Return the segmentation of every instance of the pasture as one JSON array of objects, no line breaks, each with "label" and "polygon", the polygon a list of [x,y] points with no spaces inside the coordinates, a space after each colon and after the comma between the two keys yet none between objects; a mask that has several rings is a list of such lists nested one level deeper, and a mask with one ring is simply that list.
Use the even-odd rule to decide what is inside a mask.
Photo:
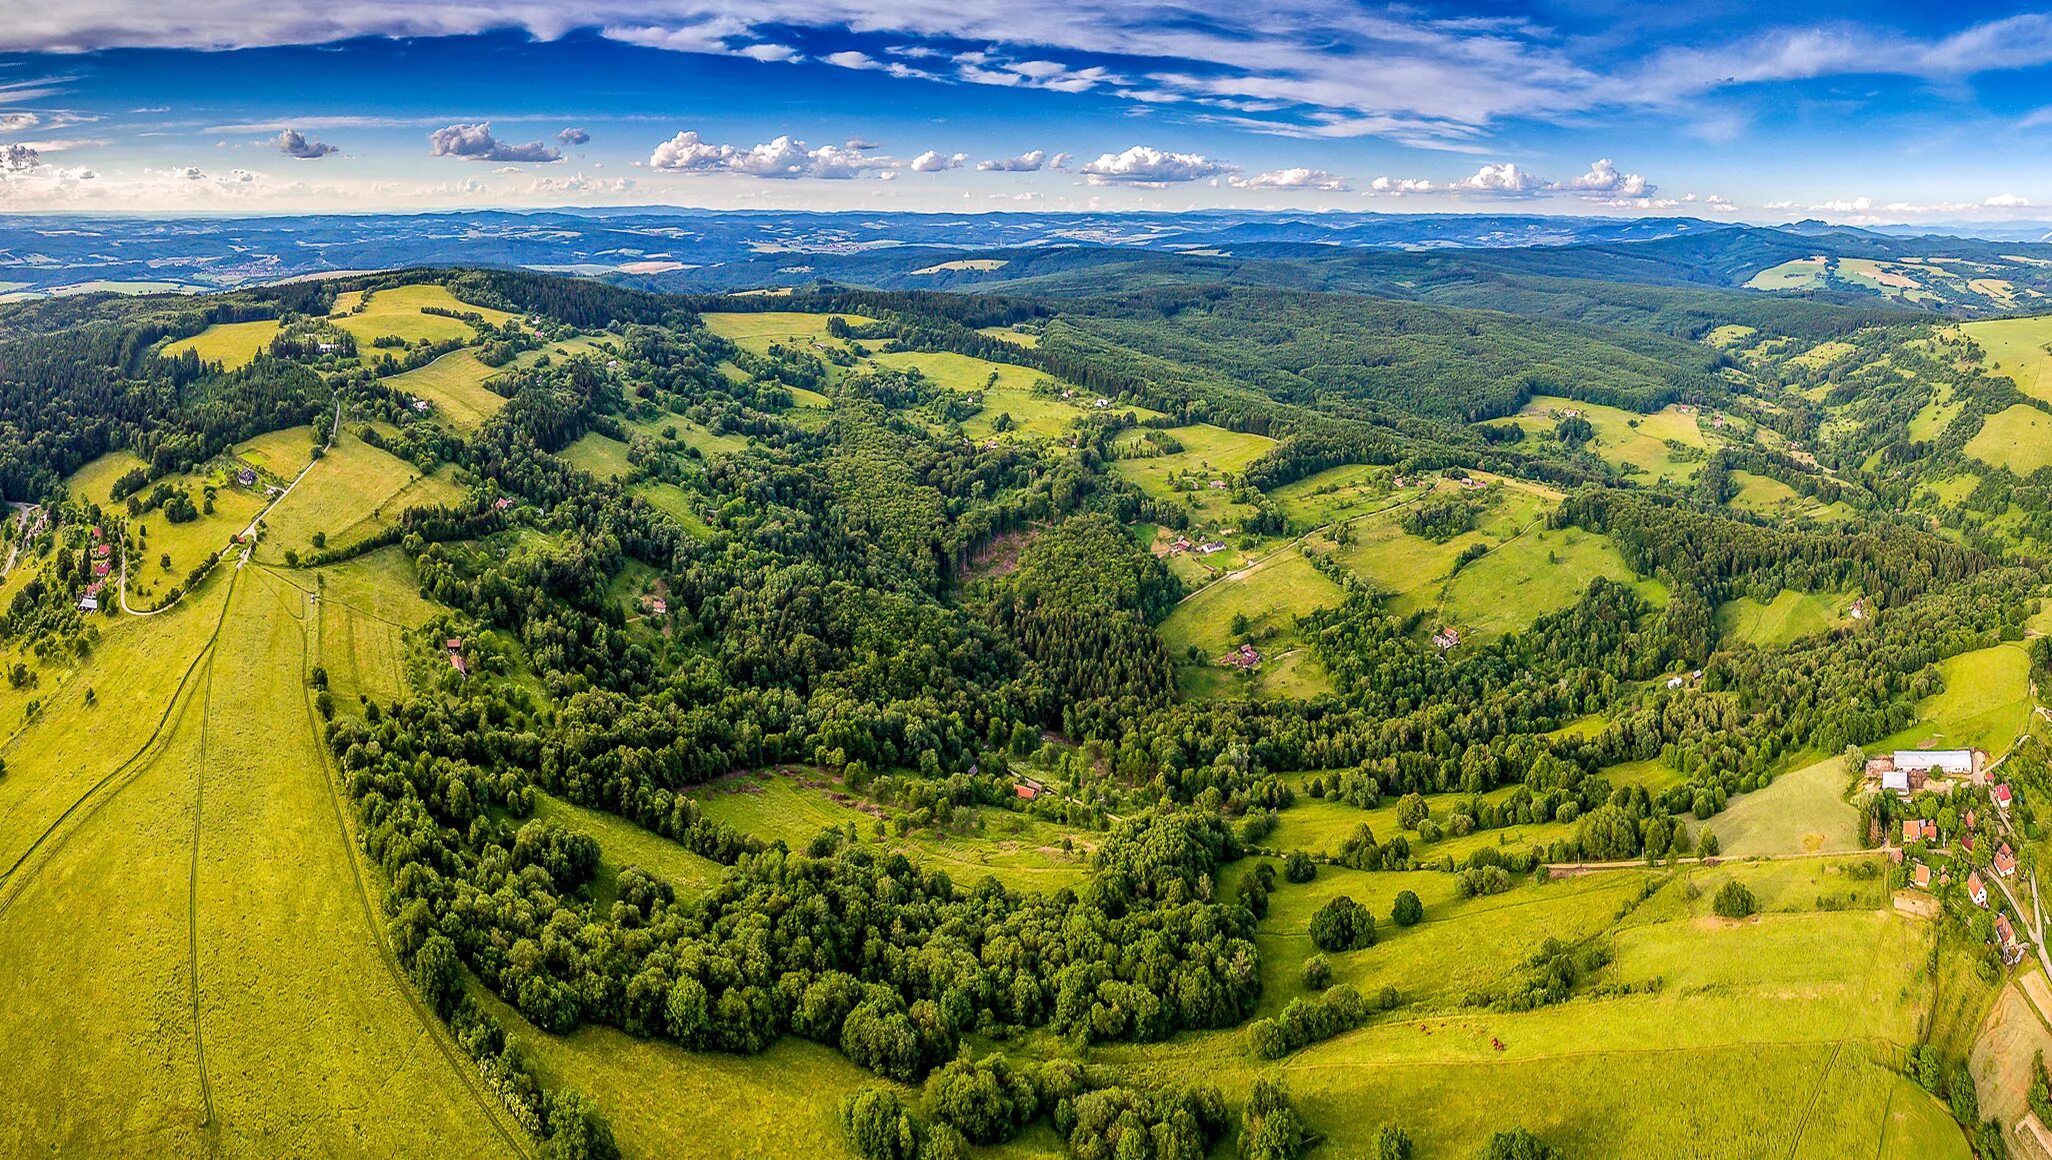
[{"label": "pasture", "polygon": [[[827,321],[831,315],[788,311],[737,313],[708,312],[699,316],[704,325],[715,334],[755,353],[766,353],[771,345],[782,344],[807,349],[846,348],[846,342],[827,335]],[[875,319],[853,314],[841,314],[852,327],[874,323]]]},{"label": "pasture", "polygon": [[249,440],[234,449],[233,455],[277,483],[289,483],[311,461],[313,449],[316,445],[312,426],[301,426],[272,431]]},{"label": "pasture", "polygon": [[1415,492],[1393,491],[1391,469],[1363,466],[1343,466],[1326,470],[1271,490],[1267,493],[1285,512],[1295,526],[1323,527],[1342,520],[1372,515],[1415,497]]},{"label": "pasture", "polygon": [[444,355],[427,365],[383,380],[389,388],[430,402],[434,419],[459,432],[473,431],[504,406],[506,399],[485,387],[484,382],[500,371],[480,362],[473,348],[463,348]]},{"label": "pasture", "polygon": [[1824,256],[1814,256],[1788,261],[1763,269],[1752,275],[1744,285],[1747,289],[1775,291],[1823,289],[1829,282],[1830,259]]},{"label": "pasture", "polygon": [[[1295,626],[1296,618],[1323,606],[1342,603],[1346,593],[1295,549],[1283,548],[1260,562],[1210,584],[1181,602],[1157,628],[1178,667],[1178,683],[1186,695],[1216,695],[1252,691],[1302,696],[1329,688],[1321,668],[1304,648]],[[1244,642],[1253,642],[1265,658],[1257,672],[1246,675],[1218,664],[1219,655]],[[1232,623],[1244,616],[1246,629],[1235,634]]]},{"label": "pasture", "polygon": [[1549,396],[1534,396],[1514,420],[1534,434],[1549,434],[1569,412],[1578,412],[1596,431],[1587,447],[1613,466],[1643,474],[1655,480],[1688,480],[1696,476],[1709,443],[1697,422],[1697,415],[1673,405],[1645,416],[1616,408]]},{"label": "pasture", "polygon": [[1986,418],[1980,430],[1965,446],[1967,454],[1992,466],[2005,467],[2022,476],[2052,464],[2052,416],[2026,404],[2017,404]]},{"label": "pasture", "polygon": [[[1013,422],[1012,431],[1030,437],[1054,438],[1066,433],[1073,421],[1092,411],[1095,397],[1077,388],[1071,399],[1035,394],[1031,387],[1050,376],[1028,368],[947,352],[899,352],[874,355],[869,361],[872,365],[901,370],[917,369],[928,379],[943,388],[981,398],[982,410],[963,422],[964,433],[981,440],[1000,434],[994,426],[999,415],[1008,415]],[[1143,420],[1159,414],[1145,407],[1118,405],[1109,408],[1122,413],[1130,411]]]},{"label": "pasture", "polygon": [[2040,316],[1982,321],[1963,324],[1958,329],[1980,346],[1984,354],[1984,363],[1989,371],[2009,377],[2025,394],[2052,403],[2052,318]]},{"label": "pasture", "polygon": [[425,340],[431,342],[468,339],[475,333],[469,323],[458,318],[422,313],[424,306],[465,313],[475,313],[497,326],[516,318],[510,313],[460,301],[445,287],[438,284],[415,284],[371,291],[350,291],[337,295],[329,321],[350,334],[358,341],[360,356],[367,359],[375,356],[373,341],[382,336],[395,336],[410,344]]},{"label": "pasture", "polygon": [[1854,623],[1849,616],[1852,594],[1843,592],[1806,593],[1784,588],[1769,602],[1764,604],[1752,597],[1743,597],[1725,602],[1716,611],[1715,620],[1720,638],[1743,641],[1765,648],[1777,648],[1802,638]]},{"label": "pasture", "polygon": [[[991,875],[1012,889],[1051,890],[1080,885],[1087,871],[1087,856],[1098,840],[1092,834],[997,808],[957,809],[951,828],[917,828],[901,836],[893,824],[904,811],[867,802],[823,781],[808,785],[786,774],[760,773],[724,778],[691,791],[706,817],[767,840],[782,840],[800,851],[824,828],[844,829],[852,822],[861,842],[899,851],[918,863],[946,870],[957,883],[967,885]],[[879,840],[873,831],[879,817],[887,822],[887,835]],[[1072,853],[1061,848],[1065,837],[1076,847]]]},{"label": "pasture", "polygon": [[1655,580],[1638,581],[1607,538],[1578,528],[1552,529],[1537,524],[1491,549],[1488,554],[1467,565],[1446,584],[1439,603],[1439,619],[1460,627],[1465,638],[1490,640],[1529,628],[1537,618],[1573,606],[1597,577],[1635,584],[1656,603],[1664,601],[1664,593]]},{"label": "pasture", "polygon": [[1718,836],[1722,854],[1731,857],[1852,851],[1860,848],[1859,811],[1844,799],[1848,780],[1840,756],[1834,755],[1784,772],[1763,788],[1733,797],[1725,810],[1705,822],[1693,823],[1697,833],[1706,827]]},{"label": "pasture", "polygon": [[445,465],[432,475],[422,475],[416,466],[363,442],[345,429],[330,450],[266,518],[266,532],[255,554],[263,562],[281,562],[287,549],[303,556],[314,550],[312,537],[323,533],[327,546],[338,549],[384,530],[408,507],[460,502],[465,492],[454,480],[453,469]]},{"label": "pasture", "polygon": [[225,369],[232,370],[245,366],[268,347],[281,328],[276,318],[244,322],[213,324],[197,335],[167,344],[160,353],[166,358],[175,358],[191,350],[203,363],[221,363]]},{"label": "pasture", "polygon": [[616,896],[619,871],[635,866],[670,883],[682,894],[695,894],[716,883],[727,868],[614,814],[586,808],[541,792],[536,794],[534,816],[557,822],[571,830],[588,834],[599,843],[602,857],[591,889],[600,901],[609,903]]},{"label": "pasture", "polygon": [[397,546],[389,546],[339,564],[323,566],[310,578],[302,574],[279,574],[281,581],[318,595],[318,661],[326,670],[335,701],[346,706],[365,696],[386,703],[404,698],[410,691],[405,634],[422,625],[433,615],[436,607],[420,595],[418,577],[412,560]]},{"label": "pasture", "polygon": [[1866,746],[1871,750],[1903,748],[1983,748],[1992,755],[2003,754],[2028,725],[2032,712],[2028,656],[2021,644],[2003,644],[1950,657],[1938,664],[1947,685],[1944,690],[1917,703],[1918,722],[1892,737]]},{"label": "pasture", "polygon": [[595,432],[589,432],[556,454],[565,462],[602,480],[624,478],[632,468],[628,460],[628,445]]},{"label": "pasture", "polygon": [[43,821],[15,815],[4,826],[9,843],[50,836],[0,887],[0,950],[12,979],[40,1000],[0,1008],[0,1042],[21,1065],[22,1112],[0,1124],[0,1152],[105,1154],[113,1141],[123,1153],[247,1156],[417,1151],[504,1156],[513,1151],[487,1096],[391,967],[314,730],[305,679],[309,658],[305,596],[254,570],[241,570],[165,616],[121,624],[80,679],[106,691],[100,705],[65,704],[38,723],[54,744],[32,743],[11,765],[5,793],[32,795]]}]

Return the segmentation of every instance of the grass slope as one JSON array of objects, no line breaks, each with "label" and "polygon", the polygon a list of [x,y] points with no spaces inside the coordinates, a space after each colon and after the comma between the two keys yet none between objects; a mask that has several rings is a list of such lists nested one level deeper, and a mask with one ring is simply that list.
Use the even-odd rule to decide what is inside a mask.
[{"label": "grass slope", "polygon": [[257,354],[265,350],[281,329],[278,320],[266,319],[246,322],[213,324],[197,335],[168,344],[161,353],[168,358],[176,358],[190,349],[204,362],[219,362],[227,369],[237,369],[253,361]]},{"label": "grass slope", "polygon": [[1967,444],[1965,450],[1971,456],[1993,466],[2006,467],[2021,475],[2052,465],[2052,416],[2026,404],[2017,404],[1986,418],[1980,430]]},{"label": "grass slope", "polygon": [[368,304],[363,304],[363,291],[338,294],[330,320],[357,340],[361,353],[370,354],[373,341],[382,336],[396,336],[410,344],[424,339],[433,342],[469,338],[474,332],[470,324],[461,319],[422,313],[422,307],[432,307],[464,313],[475,313],[497,326],[515,318],[507,312],[459,301],[447,288],[437,284],[417,284],[372,291]]},{"label": "grass slope", "polygon": [[312,535],[324,532],[329,548],[345,546],[382,531],[408,507],[458,502],[464,494],[447,465],[425,477],[413,465],[365,443],[346,430],[338,436],[332,449],[266,519],[267,533],[257,549],[257,559],[278,563],[289,548],[305,556],[312,548]]}]

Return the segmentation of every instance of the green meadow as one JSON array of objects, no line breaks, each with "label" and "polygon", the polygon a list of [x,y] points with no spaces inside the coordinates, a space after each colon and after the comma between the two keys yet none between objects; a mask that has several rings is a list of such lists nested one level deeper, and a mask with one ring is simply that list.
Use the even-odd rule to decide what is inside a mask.
[{"label": "green meadow", "polygon": [[1726,809],[1696,828],[1715,831],[1725,857],[1742,857],[1852,851],[1860,848],[1859,811],[1844,799],[1848,781],[1841,757],[1834,755],[1784,772],[1763,788],[1733,797]]},{"label": "green meadow", "polygon": [[1874,750],[1902,748],[1981,748],[1996,756],[2005,752],[2030,723],[2034,704],[2030,689],[2029,658],[2021,644],[2003,644],[1954,656],[1938,663],[1947,687],[1917,704],[1918,722],[1892,737],[1866,746]]},{"label": "green meadow", "polygon": [[1766,648],[1780,647],[1802,638],[1855,623],[1849,616],[1852,594],[1843,592],[1803,593],[1785,588],[1770,602],[1764,604],[1752,597],[1743,597],[1726,602],[1716,610],[1716,622],[1720,637],[1742,641]]},{"label": "green meadow", "polygon": [[1960,332],[1980,346],[1984,354],[1984,364],[1990,371],[2008,376],[2025,394],[2052,403],[2052,317],[2052,315],[2039,315],[2030,317],[1968,322],[1959,327]]},{"label": "green meadow", "polygon": [[[1588,447],[1606,461],[1621,468],[1634,469],[1654,480],[1691,480],[1699,470],[1709,443],[1697,422],[1698,416],[1673,405],[1645,416],[1616,408],[1550,396],[1534,396],[1513,420],[1533,434],[1550,434],[1562,417],[1572,410],[1588,421],[1597,434]],[[1687,450],[1678,452],[1669,444],[1678,444]]]},{"label": "green meadow", "polygon": [[1985,419],[1980,430],[1966,445],[1967,454],[1992,466],[2005,467],[2021,475],[2052,465],[2052,415],[2026,404],[2016,404]]},{"label": "green meadow", "polygon": [[434,342],[468,339],[474,332],[470,324],[460,319],[423,313],[424,306],[466,313],[475,313],[497,326],[515,318],[507,312],[460,301],[446,287],[436,284],[416,284],[376,290],[343,292],[337,296],[329,321],[357,339],[360,357],[370,358],[375,352],[372,345],[378,337],[395,336],[410,344],[423,340]]},{"label": "green meadow", "polygon": [[372,536],[391,525],[405,509],[416,506],[453,504],[463,499],[464,489],[454,481],[454,469],[447,465],[425,476],[412,464],[365,443],[346,430],[338,435],[332,448],[265,519],[266,531],[256,553],[259,560],[280,562],[286,549],[305,555],[314,550],[313,535],[322,533],[329,548],[343,547]]},{"label": "green meadow", "polygon": [[[175,524],[160,510],[129,518],[129,592],[131,600],[144,607],[155,604],[172,586],[181,585],[190,571],[206,558],[229,548],[232,537],[243,531],[268,502],[260,491],[235,485],[227,467],[217,465],[198,473],[163,477],[144,488],[144,495],[160,481],[186,490],[203,514],[194,520]],[[109,498],[114,483],[130,470],[143,466],[142,461],[129,452],[113,452],[86,465],[68,483],[74,493],[114,510],[122,509]],[[108,558],[110,589],[121,571],[118,552]],[[204,487],[215,486],[214,512],[204,512]]]},{"label": "green meadow", "polygon": [[202,362],[219,362],[227,369],[234,370],[246,365],[267,348],[281,329],[276,318],[245,322],[213,324],[196,336],[167,344],[161,353],[168,358],[178,357],[188,351],[194,352]]},{"label": "green meadow", "polygon": [[483,386],[485,380],[500,372],[479,362],[475,349],[466,347],[446,354],[425,366],[385,379],[383,384],[394,390],[428,401],[432,406],[432,417],[457,431],[473,431],[505,404],[506,399]]}]

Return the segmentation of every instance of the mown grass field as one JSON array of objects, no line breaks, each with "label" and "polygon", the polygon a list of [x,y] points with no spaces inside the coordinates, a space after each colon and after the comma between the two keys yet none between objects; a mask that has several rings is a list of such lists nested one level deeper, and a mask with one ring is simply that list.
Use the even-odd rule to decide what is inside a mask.
[{"label": "mown grass field", "polygon": [[426,623],[436,607],[420,595],[418,576],[412,560],[396,545],[306,574],[287,574],[285,582],[318,595],[320,662],[328,673],[332,693],[345,706],[364,696],[385,703],[406,698],[409,688],[404,634]]},{"label": "mown grass field", "polygon": [[[1238,546],[1237,530],[1256,512],[1252,505],[1233,502],[1230,491],[1209,488],[1209,481],[1242,471],[1274,445],[1275,440],[1207,425],[1192,425],[1168,430],[1184,448],[1175,454],[1119,460],[1113,466],[1116,472],[1155,499],[1176,504],[1190,514],[1191,527],[1187,535],[1195,544],[1216,536],[1227,542],[1227,550],[1207,557],[1188,552],[1169,561],[1172,572],[1193,588],[1220,574],[1240,568],[1249,561]],[[1170,485],[1169,476],[1189,473],[1197,475],[1197,489],[1180,491]]]},{"label": "mown grass field", "polygon": [[1771,602],[1764,604],[1749,596],[1722,603],[1716,611],[1716,624],[1721,638],[1742,641],[1766,648],[1779,647],[1805,637],[1855,623],[1848,617],[1853,594],[1841,592],[1804,593],[1784,588]]},{"label": "mown grass field", "polygon": [[[1324,606],[1343,603],[1345,590],[1318,571],[1298,550],[1285,548],[1245,571],[1222,578],[1184,600],[1157,628],[1178,668],[1178,685],[1186,696],[1243,695],[1248,692],[1306,697],[1331,687],[1294,625],[1296,618]],[[1246,641],[1254,643],[1264,658],[1258,671],[1248,674],[1218,664],[1220,655]],[[1237,634],[1231,630],[1236,615],[1247,619],[1247,630]],[[1193,646],[1199,654],[1194,660],[1188,653]]]},{"label": "mown grass field", "polygon": [[259,471],[282,483],[289,482],[311,461],[313,449],[316,445],[310,425],[281,429],[258,436],[236,447],[234,455]]},{"label": "mown grass field", "polygon": [[1859,811],[1843,798],[1849,779],[1843,770],[1842,758],[1835,755],[1784,772],[1762,789],[1732,797],[1726,809],[1704,822],[1694,824],[1697,831],[1708,828],[1718,836],[1722,854],[1732,857],[1854,851],[1860,848]]},{"label": "mown grass field", "polygon": [[384,529],[408,507],[458,502],[464,495],[447,464],[431,475],[424,475],[413,465],[365,443],[346,430],[338,435],[332,448],[266,518],[267,531],[255,555],[266,563],[281,562],[286,549],[305,555],[313,550],[312,535],[323,532],[329,549],[350,545]]},{"label": "mown grass field", "polygon": [[1996,756],[2006,751],[2029,723],[2033,702],[2029,692],[2029,657],[2020,644],[2004,644],[1951,657],[1939,663],[1947,688],[1917,704],[1918,722],[1894,736],[1868,745],[1867,749],[1979,747]]},{"label": "mown grass field", "polygon": [[1985,366],[1992,372],[2008,376],[2026,394],[2052,403],[2052,328],[2052,316],[2040,315],[2031,317],[1989,320],[1961,324],[1959,331],[1983,348]]},{"label": "mown grass field", "polygon": [[363,303],[364,292],[355,291],[338,294],[330,319],[335,326],[351,334],[358,341],[360,357],[369,358],[376,355],[371,343],[381,336],[397,336],[410,344],[424,339],[433,342],[469,338],[474,332],[470,324],[460,319],[422,313],[422,307],[434,307],[464,313],[475,313],[497,326],[515,318],[507,312],[459,301],[447,288],[438,284],[416,284],[372,291],[369,302],[359,314],[354,308]]},{"label": "mown grass field", "polygon": [[2026,404],[2017,404],[1986,418],[1981,429],[1966,445],[1967,454],[1993,466],[2005,467],[2019,474],[2028,474],[2040,468],[2052,465],[2052,416]]},{"label": "mown grass field", "polygon": [[[303,595],[251,569],[218,577],[197,597],[164,616],[119,624],[86,673],[103,699],[55,707],[10,756],[1,839],[17,850],[47,833],[49,838],[0,888],[0,969],[38,1002],[0,1005],[0,1042],[20,1067],[21,1109],[0,1124],[0,1153],[85,1155],[511,1154],[468,1070],[448,1056],[379,951],[377,913],[361,892],[350,838],[343,832],[306,697],[308,609]],[[60,821],[63,806],[86,802]]]},{"label": "mown grass field", "polygon": [[457,431],[468,432],[479,427],[505,404],[506,399],[486,388],[484,382],[499,371],[480,362],[473,348],[463,348],[444,355],[427,365],[384,380],[384,384],[392,389],[428,401],[433,407],[432,418]]},{"label": "mown grass field", "polygon": [[246,365],[265,349],[282,328],[276,318],[246,322],[213,324],[197,335],[167,344],[162,353],[164,357],[175,358],[190,350],[204,362],[218,362],[231,371]]},{"label": "mown grass field", "polygon": [[1295,525],[1322,527],[1341,520],[1370,515],[1413,497],[1414,493],[1395,492],[1390,485],[1390,469],[1364,466],[1344,466],[1326,470],[1266,493],[1281,506]]}]

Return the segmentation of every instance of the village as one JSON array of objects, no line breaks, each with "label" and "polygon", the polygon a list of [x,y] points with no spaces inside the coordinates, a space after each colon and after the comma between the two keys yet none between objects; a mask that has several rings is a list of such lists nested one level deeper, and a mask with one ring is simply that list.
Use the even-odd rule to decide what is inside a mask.
[{"label": "village", "polygon": [[1996,948],[2005,964],[2014,967],[2035,947],[2044,958],[2041,910],[2034,873],[2025,872],[2031,895],[2028,911],[2016,892],[2022,885],[2016,847],[2021,841],[2012,826],[2013,789],[2005,782],[1992,779],[1988,754],[1978,749],[1899,750],[1866,759],[1860,788],[1893,808],[1876,811],[1873,824],[1892,864],[1893,885],[1910,896],[1897,898],[1899,908],[1932,916],[1949,906],[1962,912],[1971,928]]}]

